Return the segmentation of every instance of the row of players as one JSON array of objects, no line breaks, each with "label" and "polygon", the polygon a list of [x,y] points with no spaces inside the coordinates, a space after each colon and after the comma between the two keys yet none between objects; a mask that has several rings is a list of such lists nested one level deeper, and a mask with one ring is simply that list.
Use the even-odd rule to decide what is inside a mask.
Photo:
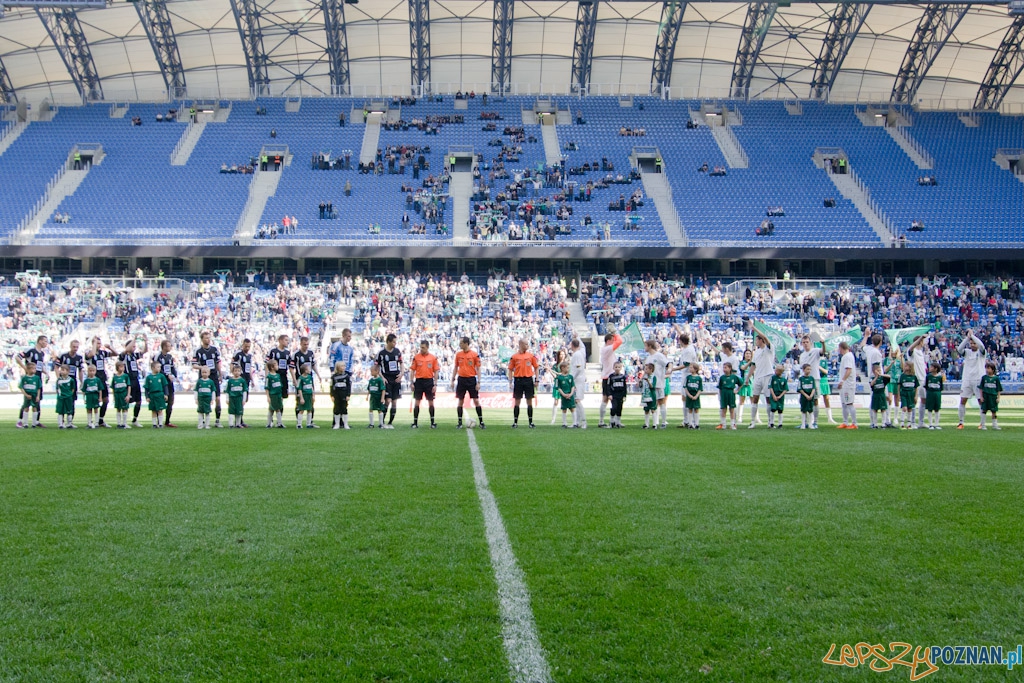
[{"label": "row of players", "polygon": [[[923,335],[907,349],[912,361],[899,365],[899,349],[895,345],[888,362],[883,360],[880,335],[872,335],[864,347],[872,392],[872,426],[894,426],[888,395],[900,395],[902,424],[912,425],[914,407],[929,413],[929,426],[937,427],[937,413],[945,380],[934,363],[922,382],[917,364],[924,365]],[[723,374],[718,383],[722,421],[719,426],[725,428],[725,411],[729,409],[733,429],[736,424],[736,396],[751,395],[751,429],[755,426],[761,394],[766,397],[771,428],[790,388],[782,366],[775,363],[770,339],[757,331],[754,349],[737,362],[730,343],[721,348]],[[698,362],[685,334],[680,364],[673,367],[654,339],[647,342],[641,387],[648,426],[667,426],[668,377],[674,371],[684,372],[684,428],[699,428],[700,396],[704,389]],[[315,389],[316,372],[307,338],[300,339],[300,350],[291,355],[287,348],[288,338],[282,334],[267,360],[268,427],[275,420],[282,427],[280,403],[288,396],[289,373],[296,391],[296,426],[315,427],[312,396]],[[379,426],[392,429],[405,370],[401,351],[395,347],[396,337],[391,334],[375,360],[369,391],[371,414],[379,413]],[[965,356],[964,384],[961,394],[960,429],[968,396],[977,395],[983,428],[986,413],[991,413],[995,428],[1001,386],[994,364],[984,362],[984,345],[971,334],[960,347]],[[569,409],[573,411],[573,427],[587,428],[584,407],[586,356],[579,339],[571,341],[572,361],[559,364],[552,393],[562,406],[564,427]],[[606,404],[612,403],[611,427],[621,427],[622,407],[628,388],[616,353],[623,339],[614,332],[607,334],[601,352],[603,400],[599,427],[603,427]],[[114,352],[97,338],[85,356],[87,375],[80,381],[89,414],[89,427],[102,426],[107,400],[105,362]],[[144,383],[155,427],[169,424],[175,369],[165,340]],[[817,429],[818,393],[828,398],[827,376],[821,377],[821,350],[805,335],[799,361],[804,375],[799,378],[801,406],[808,409],[802,426]],[[524,339],[507,364],[515,402],[513,427],[517,427],[522,397],[527,399],[529,424],[533,428],[533,400],[541,367]],[[125,389],[124,416],[118,407],[118,427],[126,428],[128,404],[135,403],[133,426],[137,426],[142,396],[138,363],[141,356],[131,339],[118,357],[116,375],[112,384],[116,404],[119,390]],[[201,415],[215,400],[217,427],[220,423],[219,351],[210,344],[210,332],[204,332],[192,363],[202,374],[196,388]],[[465,336],[456,355],[452,381],[457,397],[460,428],[466,394],[474,401],[478,417],[483,427],[478,387],[480,359]],[[441,367],[424,340],[410,367],[409,380],[415,391],[414,428],[418,427],[421,400],[426,397],[433,429],[435,384]],[[331,392],[335,399],[335,427],[347,427],[347,402],[352,390],[350,332],[330,352],[336,368],[331,378]],[[252,360],[247,339],[232,362],[232,377],[228,382],[230,426],[245,427],[242,412],[251,385]],[[17,426],[24,426],[24,413],[34,413],[34,425],[38,425],[43,382],[35,373],[47,344],[41,336],[35,348],[25,351],[19,359],[27,373],[20,384],[26,399]],[[77,343],[73,342],[70,353],[61,356],[57,382],[59,423],[71,425],[79,383],[71,374],[76,369]],[[839,392],[843,411],[842,429],[856,429],[855,391],[856,365],[850,344],[841,344]],[[985,376],[975,378],[976,366],[985,367]],[[385,426],[384,418],[390,406],[390,418]]]}]

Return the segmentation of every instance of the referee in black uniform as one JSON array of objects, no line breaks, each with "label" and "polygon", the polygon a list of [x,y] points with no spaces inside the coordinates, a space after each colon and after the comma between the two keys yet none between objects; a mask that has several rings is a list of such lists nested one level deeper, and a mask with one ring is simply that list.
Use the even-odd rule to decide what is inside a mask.
[{"label": "referee in black uniform", "polygon": [[161,371],[165,376],[167,380],[166,387],[166,405],[164,426],[170,428],[177,427],[171,423],[171,417],[174,403],[175,393],[174,381],[177,377],[177,373],[173,356],[170,354],[171,348],[171,342],[165,339],[161,342],[160,353],[155,357],[154,361],[160,364]]},{"label": "referee in black uniform", "polygon": [[[251,350],[251,341],[248,339],[244,339],[240,350],[233,355],[232,362],[232,366],[236,365],[241,368],[241,376],[245,379],[248,390],[251,394],[252,388],[252,370],[253,368]],[[246,428],[249,426],[242,420],[241,427]]]},{"label": "referee in black uniform", "polygon": [[74,390],[72,400],[72,416],[74,418],[75,406],[78,396],[78,389],[83,378],[84,360],[82,356],[78,353],[80,343],[76,340],[72,340],[70,344],[69,351],[60,355],[57,362],[57,367],[64,365],[70,366],[71,371],[71,375],[74,379]]},{"label": "referee in black uniform", "polygon": [[126,371],[129,376],[130,384],[129,402],[134,403],[132,428],[139,428],[137,420],[141,410],[142,400],[139,359],[143,356],[142,352],[136,350],[136,339],[129,339],[126,343],[123,351],[118,357],[125,365]]},{"label": "referee in black uniform", "polygon": [[85,355],[85,363],[96,367],[96,375],[102,383],[100,395],[101,399],[99,426],[109,428],[104,419],[109,403],[109,391],[107,367],[108,359],[115,355],[108,347],[103,347],[99,337],[94,337],[92,341],[92,347]]},{"label": "referee in black uniform", "polygon": [[[319,381],[319,377],[315,360],[315,353],[309,349],[309,337],[304,336],[300,338],[300,349],[292,354],[291,367],[293,374],[293,379],[296,386],[298,382],[298,377],[301,373],[302,366],[309,363],[311,370],[311,374]],[[314,406],[309,406],[309,415],[307,427],[314,425]],[[296,403],[296,416],[299,412],[299,407]]]},{"label": "referee in black uniform", "polygon": [[221,379],[219,367],[220,361],[220,353],[218,349],[211,345],[211,335],[210,331],[203,331],[200,336],[201,347],[196,350],[191,364],[198,372],[201,367],[209,368],[210,378],[215,384],[215,409],[216,427],[221,429]]},{"label": "referee in black uniform", "polygon": [[289,370],[291,363],[291,354],[288,348],[289,337],[283,334],[278,337],[278,347],[271,350],[267,353],[266,360],[272,359],[277,361],[278,369],[278,374],[281,380],[282,388],[282,400],[288,399],[289,375]]},{"label": "referee in black uniform", "polygon": [[392,333],[386,337],[385,347],[379,351],[375,361],[378,366],[385,381],[385,402],[390,404],[390,412],[388,424],[385,428],[392,429],[397,410],[397,401],[401,396],[401,379],[403,372],[403,365],[402,352],[395,347],[397,336]]}]

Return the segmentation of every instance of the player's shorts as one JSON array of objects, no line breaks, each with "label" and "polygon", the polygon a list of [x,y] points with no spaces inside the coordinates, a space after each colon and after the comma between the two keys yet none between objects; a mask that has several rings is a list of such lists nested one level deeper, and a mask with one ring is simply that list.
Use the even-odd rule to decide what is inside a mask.
[{"label": "player's shorts", "polygon": [[584,381],[575,383],[574,394],[578,402],[583,399],[586,393],[587,384],[585,378]]},{"label": "player's shorts", "polygon": [[129,402],[134,403],[141,403],[142,397],[142,390],[138,380],[130,382],[129,395]]},{"label": "player's shorts", "polygon": [[855,383],[851,381],[846,383],[841,383],[839,387],[839,393],[842,405],[852,405],[855,401]]},{"label": "player's shorts", "polygon": [[696,399],[684,398],[684,405],[687,410],[700,410],[701,406],[701,398],[699,394]]},{"label": "player's shorts", "polygon": [[887,410],[888,406],[887,397],[884,392],[873,392],[872,394],[870,408],[873,411],[882,411]]},{"label": "player's shorts", "polygon": [[282,371],[278,370],[278,374],[281,380],[281,396],[282,400],[289,398],[288,388],[289,384],[289,380],[287,371]]},{"label": "player's shorts", "polygon": [[772,374],[759,377],[755,377],[752,383],[752,391],[754,396],[760,396],[767,395],[769,390]]},{"label": "player's shorts", "polygon": [[130,396],[127,392],[123,394],[114,392],[114,406],[116,411],[127,411],[130,403]]},{"label": "player's shorts", "polygon": [[769,399],[769,411],[772,412],[782,413],[784,409],[785,405],[785,399],[781,400],[775,400]]},{"label": "player's shorts", "polygon": [[244,409],[244,401],[242,397],[231,397],[228,401],[228,415],[243,415]]},{"label": "player's shorts", "polygon": [[736,409],[736,395],[732,392],[721,392],[719,395],[719,401],[720,409],[724,410],[727,409]]},{"label": "player's shorts", "polygon": [[816,405],[816,399],[808,399],[802,395],[799,400],[800,402],[800,413],[813,413]]},{"label": "player's shorts", "polygon": [[821,377],[819,380],[819,388],[821,396],[828,396],[832,394],[831,387],[829,381],[827,377]]},{"label": "player's shorts", "polygon": [[741,397],[745,397],[749,398],[752,397],[752,388],[749,383],[745,383],[740,387],[738,395]]},{"label": "player's shorts", "polygon": [[666,381],[661,383],[655,383],[654,388],[656,400],[659,401],[665,398],[668,394],[668,381],[666,378]]},{"label": "player's shorts", "polygon": [[895,380],[890,382],[887,386],[887,390],[888,394],[893,395],[898,395],[900,390],[899,389],[899,381]]},{"label": "player's shorts", "polygon": [[268,410],[272,412],[283,412],[283,400],[281,395],[271,395],[268,400]]},{"label": "player's shorts", "polygon": [[468,393],[469,397],[474,400],[479,399],[479,385],[477,377],[458,377],[456,387],[456,396],[457,400],[462,401]]},{"label": "player's shorts", "polygon": [[148,409],[152,412],[160,412],[166,410],[166,398],[163,393],[148,395]]},{"label": "player's shorts", "polygon": [[197,414],[208,415],[212,412],[212,403],[209,401],[202,401],[197,403]]},{"label": "player's shorts", "polygon": [[916,397],[914,393],[900,392],[901,407],[905,409],[910,409],[914,407],[916,403]]},{"label": "player's shorts", "polygon": [[221,381],[219,374],[211,373],[210,378],[214,383],[215,387],[214,396],[219,400],[222,392]]},{"label": "player's shorts", "polygon": [[436,388],[434,380],[431,379],[415,378],[413,389],[414,399],[418,401],[425,397],[429,401],[433,401],[435,396]]},{"label": "player's shorts", "polygon": [[514,378],[513,389],[513,398],[518,401],[523,398],[530,400],[534,399],[535,389],[535,384],[532,377],[519,377]]},{"label": "player's shorts", "polygon": [[99,392],[92,392],[87,394],[86,395],[85,402],[85,406],[87,410],[98,410],[100,407],[100,396]]},{"label": "player's shorts", "polygon": [[576,406],[576,402],[575,397],[571,396],[567,398],[563,397],[560,400],[560,404],[561,410],[574,410]]},{"label": "player's shorts", "polygon": [[963,380],[961,385],[960,396],[962,398],[968,398],[973,397],[978,398],[980,395],[980,380]]},{"label": "player's shorts", "polygon": [[919,400],[924,400],[926,397],[926,390],[924,386],[923,380],[917,390],[916,395]]},{"label": "player's shorts", "polygon": [[603,378],[601,383],[602,385],[602,397],[612,397],[610,382],[608,378]]},{"label": "player's shorts", "polygon": [[982,412],[986,413],[990,412],[995,413],[998,411],[998,396],[995,394],[982,394],[980,402]]},{"label": "player's shorts", "polygon": [[74,399],[69,397],[68,398],[58,397],[56,400],[56,414],[61,415],[69,415],[73,413],[74,409]]},{"label": "player's shorts", "polygon": [[925,409],[929,412],[937,412],[941,410],[942,404],[942,396],[941,392],[927,392],[925,402]]},{"label": "player's shorts", "polygon": [[385,398],[389,400],[397,400],[401,398],[401,379],[399,378],[392,379],[385,377]]},{"label": "player's shorts", "polygon": [[25,397],[23,399],[22,410],[39,410],[40,402]]},{"label": "player's shorts", "polygon": [[649,413],[653,412],[657,409],[657,405],[656,401],[648,401],[643,403],[643,409],[645,413]]}]

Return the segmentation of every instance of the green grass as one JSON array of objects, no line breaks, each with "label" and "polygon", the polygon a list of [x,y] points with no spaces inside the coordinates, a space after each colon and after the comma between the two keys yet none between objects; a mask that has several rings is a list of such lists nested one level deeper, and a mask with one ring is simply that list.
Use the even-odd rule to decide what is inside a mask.
[{"label": "green grass", "polygon": [[[340,681],[507,681],[496,592],[465,434],[453,430],[454,415],[441,414],[442,429],[410,431],[404,409],[395,432],[368,431],[354,418],[352,431],[178,430],[99,431],[15,430],[8,414],[0,419],[0,680],[8,681]],[[566,431],[548,426],[551,411],[540,411],[539,429],[510,431],[508,413],[495,413],[477,437],[490,482],[532,597],[538,632],[556,681],[909,681],[906,668],[883,673],[826,666],[821,661],[832,643],[905,641],[917,645],[992,644],[1010,648],[1023,640],[1024,577],[1020,428],[1024,415],[1006,414],[1003,433],[950,430],[935,432],[797,430],[767,431],[717,433],[707,410],[701,432],[639,430],[633,414],[629,431]],[[929,681],[1019,680],[1000,667],[942,667]]]}]

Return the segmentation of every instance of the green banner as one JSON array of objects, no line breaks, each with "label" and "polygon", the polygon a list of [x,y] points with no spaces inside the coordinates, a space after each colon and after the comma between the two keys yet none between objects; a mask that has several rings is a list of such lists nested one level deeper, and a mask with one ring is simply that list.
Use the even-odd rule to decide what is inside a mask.
[{"label": "green banner", "polygon": [[636,352],[640,353],[644,352],[644,339],[637,323],[633,322],[620,332],[623,342],[619,349],[619,353],[626,354]]},{"label": "green banner", "polygon": [[920,336],[927,334],[933,330],[933,325],[926,325],[909,328],[891,329],[885,330],[890,346],[902,344],[915,341]]},{"label": "green banner", "polygon": [[795,346],[796,342],[795,338],[784,332],[755,320],[753,324],[755,329],[768,338],[775,353],[776,361],[781,362],[789,351]]},{"label": "green banner", "polygon": [[831,354],[836,350],[841,342],[847,342],[851,347],[863,339],[863,334],[860,326],[858,325],[843,333],[832,336],[824,341],[824,348],[827,353]]},{"label": "green banner", "polygon": [[499,362],[503,364],[507,364],[511,358],[513,354],[512,348],[505,346],[499,346],[498,352],[498,356]]}]

